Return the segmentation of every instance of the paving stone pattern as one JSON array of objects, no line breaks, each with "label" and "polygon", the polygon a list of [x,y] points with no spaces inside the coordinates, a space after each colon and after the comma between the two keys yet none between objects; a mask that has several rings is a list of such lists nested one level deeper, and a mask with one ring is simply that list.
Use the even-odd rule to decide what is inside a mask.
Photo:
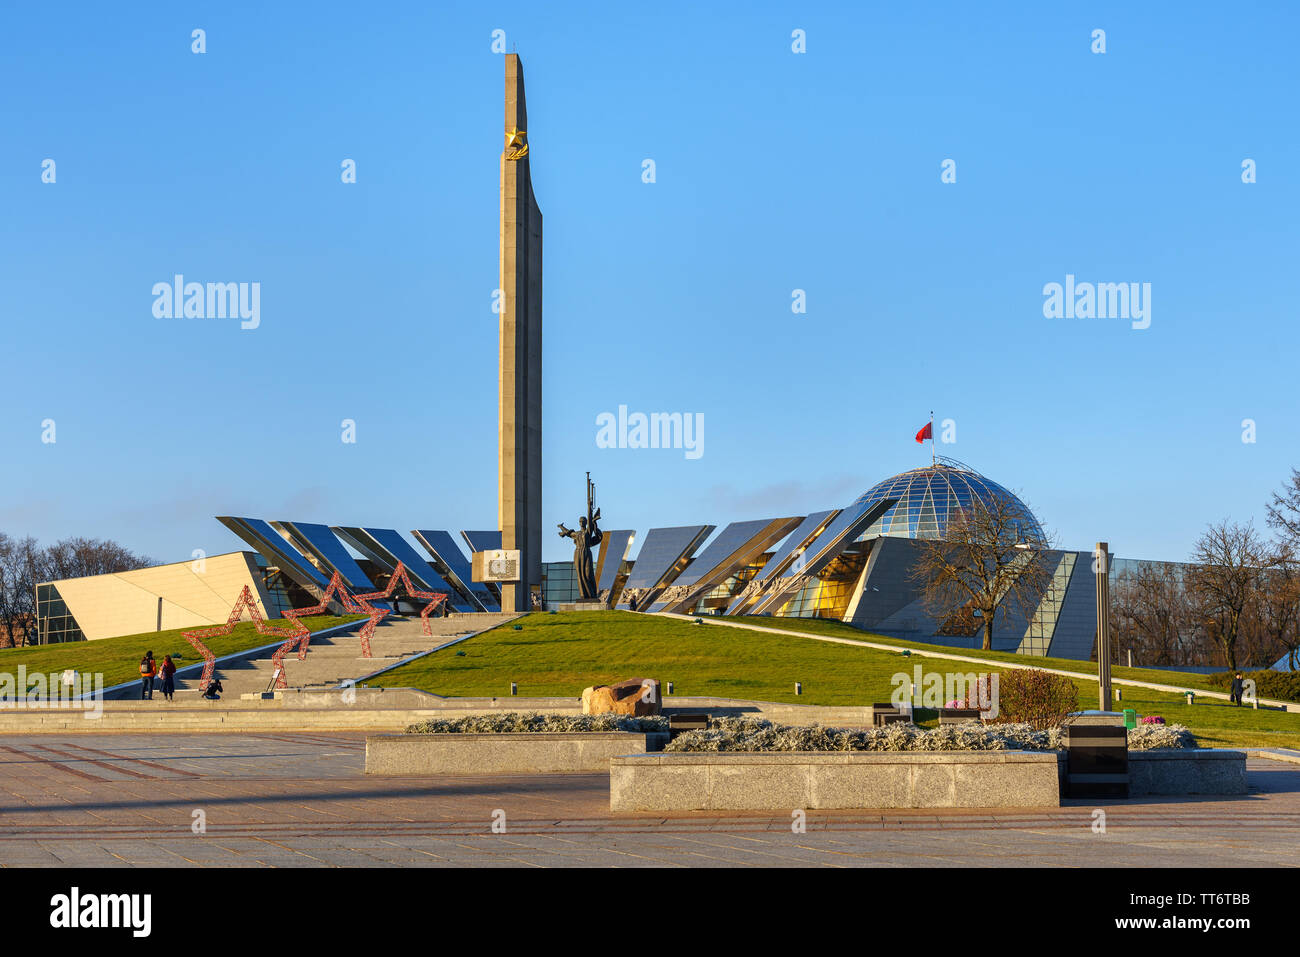
[{"label": "paving stone pattern", "polygon": [[[607,774],[377,778],[363,774],[364,733],[0,735],[0,865],[7,866],[855,866],[1297,866],[1300,841],[1300,766],[1253,757],[1249,764],[1250,793],[1244,798],[1146,798],[1125,802],[1067,802],[1065,807],[1041,811],[809,811],[806,834],[792,833],[790,814],[751,813],[632,816],[610,814]],[[1092,828],[1094,807],[1106,810],[1106,833]],[[206,815],[206,834],[192,833],[195,809]],[[504,810],[506,833],[492,833],[493,813]]]}]

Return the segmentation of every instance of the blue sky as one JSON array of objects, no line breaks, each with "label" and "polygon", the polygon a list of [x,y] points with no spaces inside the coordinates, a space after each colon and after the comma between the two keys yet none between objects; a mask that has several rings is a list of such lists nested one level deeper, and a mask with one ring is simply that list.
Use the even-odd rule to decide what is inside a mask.
[{"label": "blue sky", "polygon": [[[162,561],[243,547],[213,515],[459,530],[495,526],[498,158],[501,149],[503,60],[490,49],[495,28],[524,59],[534,186],[545,220],[544,527],[578,517],[588,468],[609,528],[725,522],[843,506],[879,480],[930,460],[911,437],[930,415],[956,421],[957,443],[938,448],[1020,493],[1067,548],[1106,539],[1119,556],[1183,559],[1208,520],[1263,520],[1264,502],[1297,462],[1297,241],[1296,9],[1286,4],[724,4],[576,5],[554,4],[83,4],[60,9],[7,5],[0,30],[0,197],[6,395],[0,422],[0,529],[12,535],[110,537]],[[1151,327],[1137,331],[1121,319],[1045,319],[1042,287],[1069,274],[1081,281],[1151,283]],[[179,272],[194,281],[261,283],[261,322],[154,318],[152,287]],[[703,413],[705,452],[596,448],[596,416],[619,409]],[[569,543],[547,534],[546,560],[568,558]],[[356,160],[357,183],[340,182],[341,161]],[[1258,182],[1241,183],[1243,159],[1256,160]],[[792,290],[806,290],[807,313],[791,313]],[[207,53],[190,52],[194,28],[206,30]],[[807,53],[791,52],[792,30],[806,30]],[[956,161],[957,183],[939,181],[944,159]],[[341,442],[342,419],[356,421],[356,443]],[[41,182],[44,159],[56,160],[56,183]],[[1257,441],[1242,443],[1242,419],[1254,419]],[[656,183],[641,182],[645,158],[656,161]],[[1090,52],[1097,28],[1106,30],[1106,53]],[[43,420],[55,420],[56,442],[42,442]]]}]

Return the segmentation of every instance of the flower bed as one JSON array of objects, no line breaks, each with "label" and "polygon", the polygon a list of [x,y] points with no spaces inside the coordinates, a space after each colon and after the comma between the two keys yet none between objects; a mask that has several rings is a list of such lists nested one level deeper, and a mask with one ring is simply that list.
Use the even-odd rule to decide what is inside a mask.
[{"label": "flower bed", "polygon": [[557,715],[532,712],[507,712],[447,719],[437,718],[428,720],[406,727],[405,734],[484,734],[602,732],[668,732],[668,718],[663,716],[650,716],[636,717],[612,714],[588,715]]},{"label": "flower bed", "polygon": [[1153,723],[1139,726],[1128,731],[1128,746],[1130,750],[1185,749],[1194,749],[1198,747],[1195,737],[1189,729],[1182,725],[1176,724]]},{"label": "flower bed", "polygon": [[366,773],[382,775],[540,774],[606,771],[611,757],[659,751],[667,741],[668,718],[615,715],[550,715],[533,712],[509,712],[448,719],[431,719],[407,727],[404,734],[376,735],[366,738]]},{"label": "flower bed", "polygon": [[[1043,751],[1064,751],[1063,729],[1037,730],[1027,724],[982,725],[976,722],[925,729],[901,721],[877,728],[857,729],[781,726],[765,719],[744,717],[711,718],[709,728],[677,735],[664,750],[668,752],[838,752]],[[1196,748],[1195,737],[1181,725],[1149,725],[1129,730],[1129,749]]]}]

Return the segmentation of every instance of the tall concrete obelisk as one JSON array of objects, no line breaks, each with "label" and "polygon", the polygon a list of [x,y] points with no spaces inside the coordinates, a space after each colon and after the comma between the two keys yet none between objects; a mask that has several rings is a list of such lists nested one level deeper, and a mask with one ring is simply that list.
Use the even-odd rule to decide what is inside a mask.
[{"label": "tall concrete obelisk", "polygon": [[531,609],[530,593],[541,585],[541,364],[542,342],[542,217],[533,193],[530,175],[528,129],[522,64],[516,54],[505,54],[505,144],[501,158],[500,187],[500,286],[502,293],[499,333],[499,424],[498,517],[503,549],[520,550],[520,583],[502,585],[502,611],[525,611]]}]

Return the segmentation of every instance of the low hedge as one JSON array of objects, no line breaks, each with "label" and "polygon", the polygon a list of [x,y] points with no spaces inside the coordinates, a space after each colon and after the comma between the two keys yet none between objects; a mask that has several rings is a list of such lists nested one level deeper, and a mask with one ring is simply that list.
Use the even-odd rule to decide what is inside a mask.
[{"label": "low hedge", "polygon": [[[815,726],[787,726],[757,717],[712,717],[707,729],[681,733],[665,747],[672,752],[762,751],[1005,751],[1010,750],[1059,751],[1065,749],[1063,728],[1037,729],[1028,724],[983,724],[975,722],[924,729],[901,721],[877,728],[842,728]],[[646,733],[668,731],[667,716],[576,715],[555,715],[532,712],[506,712],[449,719],[431,719],[406,727],[405,734],[425,734],[623,732]],[[1142,725],[1128,731],[1129,749],[1196,748],[1196,739],[1184,725]]]},{"label": "low hedge", "polygon": [[642,733],[668,731],[668,719],[664,716],[648,716],[636,717],[609,713],[597,715],[556,715],[533,712],[506,712],[493,714],[446,719],[431,719],[406,727],[405,733],[427,734],[468,733],[509,733],[606,732],[621,731]]},{"label": "low hedge", "polygon": [[[667,752],[776,751],[855,751],[878,752],[937,751],[1061,751],[1065,748],[1063,728],[1037,729],[1028,724],[985,725],[975,722],[925,729],[898,721],[879,728],[853,729],[780,725],[765,719],[748,717],[711,718],[708,729],[681,733],[666,746]],[[1130,749],[1196,748],[1195,736],[1182,725],[1149,725],[1128,731]]]},{"label": "low hedge", "polygon": [[[1256,692],[1259,698],[1270,698],[1300,703],[1300,672],[1266,670],[1242,671],[1243,679],[1254,679],[1256,686]],[[1234,672],[1222,672],[1209,675],[1206,679],[1212,686],[1223,691],[1230,691]]]}]

